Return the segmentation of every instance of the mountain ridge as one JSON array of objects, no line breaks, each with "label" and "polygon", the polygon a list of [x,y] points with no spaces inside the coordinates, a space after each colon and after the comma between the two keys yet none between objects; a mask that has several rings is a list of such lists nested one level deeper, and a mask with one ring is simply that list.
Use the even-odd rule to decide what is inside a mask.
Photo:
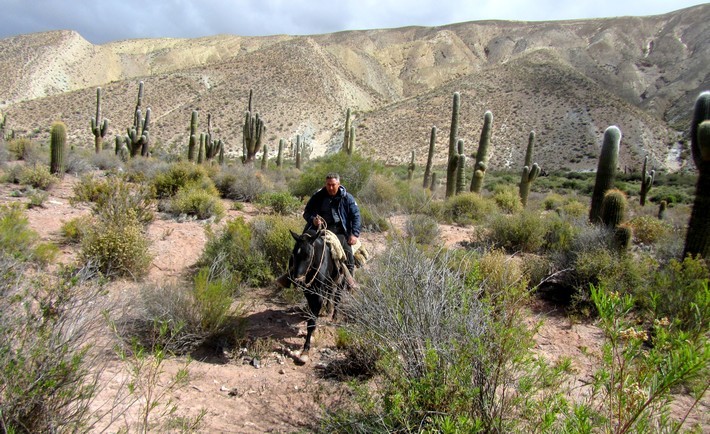
[{"label": "mountain ridge", "polygon": [[254,104],[267,125],[266,144],[273,153],[280,137],[293,142],[297,134],[304,135],[316,156],[337,150],[342,142],[345,110],[352,108],[358,150],[390,165],[407,162],[413,149],[420,165],[426,157],[431,126],[439,128],[435,157],[438,164],[446,160],[452,93],[461,92],[462,107],[460,133],[468,153],[475,152],[485,110],[494,113],[490,167],[516,169],[521,165],[529,131],[537,131],[537,161],[546,169],[594,170],[604,128],[617,124],[623,132],[620,166],[638,170],[646,154],[656,169],[676,170],[687,166],[683,136],[696,95],[710,87],[707,66],[710,62],[710,3],[660,15],[650,16],[538,22],[486,20],[431,27],[411,26],[402,28],[347,31],[320,35],[251,37],[221,35],[190,39],[168,38],[124,40],[94,46],[74,31],[59,31],[17,36],[0,40],[0,110],[8,115],[8,128],[40,142],[46,141],[50,122],[60,119],[67,124],[71,143],[82,148],[94,145],[88,124],[95,111],[96,86],[104,88],[103,115],[110,120],[110,135],[123,134],[131,122],[139,80],[145,83],[144,105],[153,111],[152,143],[175,152],[185,152],[191,110],[199,110],[201,125],[211,113],[215,134],[225,141],[230,157],[241,156],[241,127],[249,90],[254,89]]}]

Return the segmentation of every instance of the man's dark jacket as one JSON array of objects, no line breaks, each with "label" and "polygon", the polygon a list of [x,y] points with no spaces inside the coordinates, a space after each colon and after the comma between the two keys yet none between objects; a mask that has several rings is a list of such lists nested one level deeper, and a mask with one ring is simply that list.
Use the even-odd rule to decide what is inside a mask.
[{"label": "man's dark jacket", "polygon": [[[338,204],[338,213],[341,223],[346,235],[353,235],[359,238],[361,227],[361,219],[358,206],[354,198],[351,194],[346,192],[345,188],[341,184],[335,197],[339,199]],[[312,220],[317,215],[323,201],[331,199],[325,187],[324,186],[312,196],[306,205],[303,216],[307,223],[306,230],[312,227]]]}]

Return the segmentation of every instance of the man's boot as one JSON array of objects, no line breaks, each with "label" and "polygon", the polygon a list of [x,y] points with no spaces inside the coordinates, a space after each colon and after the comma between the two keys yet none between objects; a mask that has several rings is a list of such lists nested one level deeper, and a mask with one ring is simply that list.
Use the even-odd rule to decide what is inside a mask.
[{"label": "man's boot", "polygon": [[359,289],[359,285],[354,279],[352,273],[347,266],[343,265],[342,270],[344,274],[346,285],[351,289]]},{"label": "man's boot", "polygon": [[282,288],[289,288],[291,285],[291,281],[288,273],[284,273],[275,280],[275,284]]}]

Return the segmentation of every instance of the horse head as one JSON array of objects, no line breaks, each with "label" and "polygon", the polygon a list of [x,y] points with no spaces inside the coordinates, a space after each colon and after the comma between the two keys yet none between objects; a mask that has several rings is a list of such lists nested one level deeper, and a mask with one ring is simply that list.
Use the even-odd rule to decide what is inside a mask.
[{"label": "horse head", "polygon": [[291,280],[298,285],[302,285],[309,286],[310,282],[307,282],[307,277],[311,276],[310,279],[312,281],[319,269],[322,262],[323,251],[324,247],[320,231],[307,231],[300,235],[290,231],[292,236],[296,242],[292,252],[289,271]]}]

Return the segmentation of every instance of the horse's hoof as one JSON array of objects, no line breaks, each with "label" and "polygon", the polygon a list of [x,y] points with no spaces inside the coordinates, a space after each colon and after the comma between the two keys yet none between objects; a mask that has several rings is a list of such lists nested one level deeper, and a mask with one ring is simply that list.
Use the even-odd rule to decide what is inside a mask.
[{"label": "horse's hoof", "polygon": [[309,356],[306,354],[298,356],[297,355],[294,359],[294,362],[299,365],[304,365],[309,362]]}]

